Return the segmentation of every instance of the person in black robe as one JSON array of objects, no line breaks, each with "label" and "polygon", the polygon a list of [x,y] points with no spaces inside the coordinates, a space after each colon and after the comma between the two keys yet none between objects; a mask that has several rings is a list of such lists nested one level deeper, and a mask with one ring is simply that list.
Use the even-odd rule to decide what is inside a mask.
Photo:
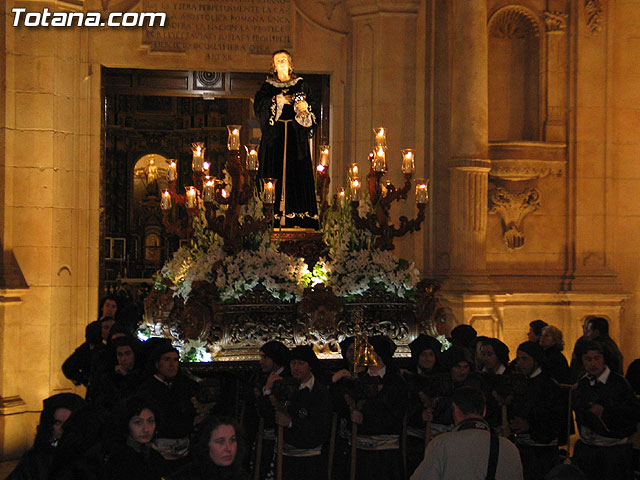
[{"label": "person in black robe", "polygon": [[625,379],[613,371],[606,363],[606,350],[598,341],[584,341],[579,345],[580,350],[575,352],[582,361],[585,374],[579,381],[573,397],[573,406],[576,416],[580,438],[575,444],[573,462],[583,470],[589,480],[604,479],[633,480],[632,448],[630,437],[635,432],[637,423],[640,419],[640,405],[631,387]]},{"label": "person in black robe", "polygon": [[515,434],[515,443],[519,450],[523,466],[524,480],[542,479],[556,464],[560,463],[558,447],[561,428],[566,422],[565,413],[566,401],[561,394],[559,385],[543,370],[544,355],[539,343],[528,340],[518,346],[515,368],[518,374],[526,376],[525,389],[514,396],[508,409],[509,427],[511,433]]},{"label": "person in black robe", "polygon": [[65,422],[74,411],[82,407],[85,403],[81,397],[72,393],[59,393],[44,400],[39,422],[33,447],[25,453],[13,471],[6,479],[11,480],[31,480],[48,479],[51,471],[55,452],[62,434]]},{"label": "person in black robe", "polygon": [[310,151],[309,141],[316,123],[315,113],[317,109],[310,95],[309,88],[302,78],[293,74],[293,65],[290,54],[285,50],[279,50],[273,54],[272,72],[255,96],[254,103],[254,111],[259,120],[262,134],[259,152],[259,175],[261,179],[272,178],[277,180],[275,187],[275,210],[280,216],[279,225],[289,227],[318,228],[316,199],[313,162]]},{"label": "person in black robe", "polygon": [[160,480],[165,472],[166,466],[163,457],[151,446],[155,433],[155,406],[148,400],[138,396],[127,398],[120,407],[117,416],[117,431],[116,438],[110,449],[106,464],[106,475],[111,480]]}]

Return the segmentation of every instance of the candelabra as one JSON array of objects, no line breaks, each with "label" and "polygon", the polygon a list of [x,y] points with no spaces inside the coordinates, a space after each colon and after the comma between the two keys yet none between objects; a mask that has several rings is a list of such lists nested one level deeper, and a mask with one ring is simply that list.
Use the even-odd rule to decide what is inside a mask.
[{"label": "candelabra", "polygon": [[[373,247],[382,250],[394,250],[393,239],[418,230],[425,217],[425,210],[428,199],[428,181],[424,179],[417,179],[415,192],[418,211],[416,218],[410,220],[405,216],[400,216],[398,228],[390,222],[390,208],[393,202],[405,200],[410,189],[415,167],[415,151],[411,149],[402,149],[402,170],[404,178],[404,185],[400,188],[396,188],[388,179],[382,184],[382,178],[387,171],[386,158],[386,133],[383,127],[374,128],[375,136],[375,142],[372,153],[369,155],[370,169],[368,176],[368,187],[369,201],[374,211],[368,213],[362,218],[358,211],[361,193],[361,183],[358,177],[358,164],[352,164],[350,171],[350,186],[351,216],[356,227],[362,230],[367,230],[374,235]],[[345,193],[342,189],[338,194],[344,197]]]},{"label": "candelabra", "polygon": [[[258,164],[257,146],[251,145],[245,147],[247,157],[243,162],[240,147],[240,125],[229,125],[227,146],[228,150],[226,169],[231,181],[228,185],[222,180],[209,176],[209,165],[204,159],[205,148],[203,143],[192,143],[192,175],[194,186],[185,186],[185,195],[178,194],[176,190],[177,176],[177,162],[172,159],[167,172],[169,188],[162,193],[161,206],[163,213],[163,222],[167,231],[183,238],[189,237],[193,232],[193,220],[203,206],[208,229],[219,235],[224,240],[223,249],[230,254],[236,253],[242,249],[242,239],[248,235],[266,230],[273,220],[273,210],[275,199],[275,179],[264,179],[263,194],[263,215],[260,219],[246,214],[240,220],[241,208],[249,202],[255,193]],[[180,214],[181,206],[186,212],[186,216]]]}]

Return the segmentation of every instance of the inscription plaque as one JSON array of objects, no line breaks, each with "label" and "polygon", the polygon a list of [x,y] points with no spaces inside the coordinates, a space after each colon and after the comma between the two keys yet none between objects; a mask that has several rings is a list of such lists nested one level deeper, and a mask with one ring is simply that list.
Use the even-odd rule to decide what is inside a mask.
[{"label": "inscription plaque", "polygon": [[164,27],[144,28],[142,43],[155,52],[176,52],[202,55],[209,61],[230,61],[236,57],[251,54],[270,54],[277,49],[291,47],[291,33],[292,13],[291,0],[144,0],[142,10],[148,12],[166,12],[167,19]]}]

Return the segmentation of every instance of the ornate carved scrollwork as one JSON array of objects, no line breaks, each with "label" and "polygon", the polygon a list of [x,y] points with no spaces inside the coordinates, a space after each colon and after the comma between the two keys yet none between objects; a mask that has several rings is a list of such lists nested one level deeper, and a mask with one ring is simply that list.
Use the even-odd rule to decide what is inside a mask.
[{"label": "ornate carved scrollwork", "polygon": [[295,342],[299,344],[312,344],[318,352],[329,353],[338,352],[340,338],[338,334],[337,324],[339,316],[344,308],[336,296],[322,285],[305,290],[303,299],[298,308],[298,316],[294,331]]},{"label": "ornate carved scrollwork", "polygon": [[523,247],[525,242],[525,238],[523,230],[523,220],[528,214],[537,210],[540,206],[539,193],[535,188],[531,188],[519,193],[513,193],[501,187],[496,187],[490,192],[489,205],[490,203],[489,213],[496,213],[501,216],[503,228],[503,238],[506,245],[509,250],[515,250]]},{"label": "ornate carved scrollwork", "polygon": [[585,0],[585,10],[587,17],[587,24],[592,34],[596,34],[601,31],[602,27],[603,5],[603,0]]},{"label": "ornate carved scrollwork", "polygon": [[567,13],[546,11],[544,13],[544,19],[546,27],[547,32],[558,32],[565,31],[567,27],[568,15]]}]

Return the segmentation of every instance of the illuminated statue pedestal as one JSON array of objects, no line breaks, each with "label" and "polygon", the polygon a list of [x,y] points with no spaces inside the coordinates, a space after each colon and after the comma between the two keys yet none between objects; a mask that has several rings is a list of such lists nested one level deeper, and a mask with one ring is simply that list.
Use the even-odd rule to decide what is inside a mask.
[{"label": "illuminated statue pedestal", "polygon": [[155,325],[155,332],[178,340],[199,339],[206,341],[215,361],[243,362],[257,359],[259,348],[269,340],[279,340],[291,347],[300,344],[312,344],[321,358],[340,358],[339,341],[354,334],[356,317],[362,312],[361,329],[368,335],[385,334],[392,338],[398,346],[395,356],[409,356],[409,350],[407,346],[418,333],[432,330],[433,318],[437,313],[437,300],[430,289],[425,290],[414,300],[405,300],[384,292],[370,291],[348,303],[342,303],[329,291],[320,286],[306,291],[300,303],[279,302],[260,285],[243,297],[240,303],[220,303],[213,300],[215,293],[210,284],[202,284],[194,288],[188,302],[184,304],[179,300],[173,300],[170,292],[155,292],[150,295],[145,305],[147,322]]}]

